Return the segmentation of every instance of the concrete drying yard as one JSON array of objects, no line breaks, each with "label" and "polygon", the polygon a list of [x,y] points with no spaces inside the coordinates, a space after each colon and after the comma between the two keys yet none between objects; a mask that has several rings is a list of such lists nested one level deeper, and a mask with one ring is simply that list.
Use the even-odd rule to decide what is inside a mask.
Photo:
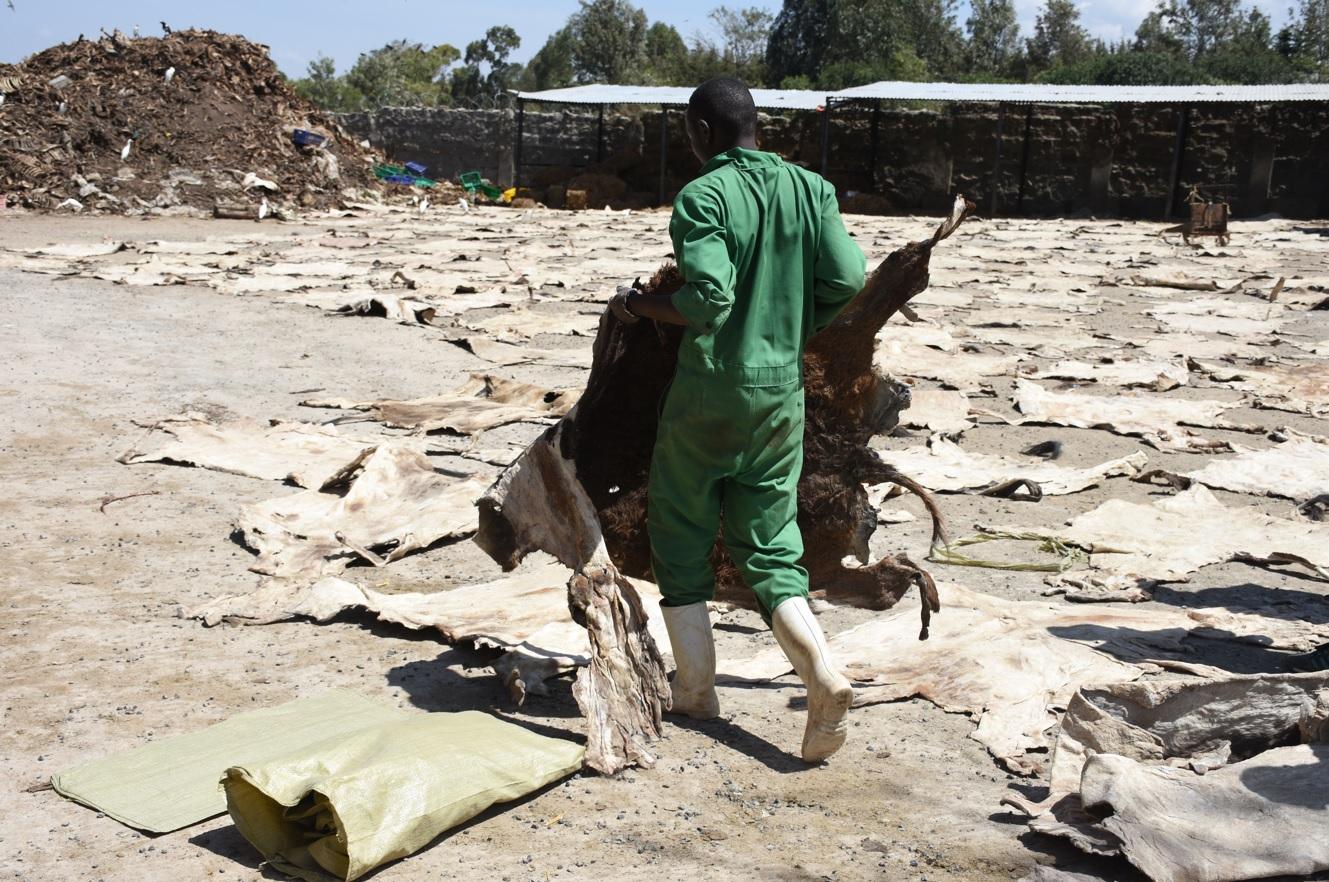
[{"label": "concrete drying yard", "polygon": [[[889,460],[936,492],[957,539],[986,530],[1060,537],[1052,554],[1033,541],[997,540],[956,550],[976,558],[1071,565],[1067,574],[926,562],[930,522],[913,496],[886,499],[873,554],[909,553],[943,584],[930,644],[904,644],[898,660],[840,655],[871,702],[852,711],[850,744],[822,768],[798,760],[802,689],[790,673],[721,686],[722,720],[666,723],[657,766],[607,778],[584,772],[517,803],[496,807],[375,879],[1019,879],[1044,863],[1106,879],[1143,879],[1124,858],[1089,858],[1061,839],[1034,833],[1005,799],[1040,801],[1060,712],[1079,683],[1064,652],[1088,652],[1120,680],[1278,673],[1291,655],[1329,640],[1329,527],[1296,507],[1329,490],[1324,416],[1329,406],[1329,224],[1274,220],[1234,223],[1231,244],[1186,245],[1160,224],[1088,220],[976,220],[936,248],[930,287],[880,335],[880,366],[916,392],[899,430],[875,443]],[[225,817],[152,838],[40,788],[54,771],[334,686],[422,712],[484,709],[553,735],[585,731],[566,676],[517,707],[490,666],[499,654],[349,610],[320,625],[302,616],[265,625],[203,624],[195,614],[260,587],[238,520],[244,507],[308,491],[261,478],[172,462],[118,463],[157,421],[192,412],[208,425],[274,420],[329,424],[353,439],[417,438],[442,476],[484,483],[554,419],[534,416],[467,433],[393,428],[363,411],[302,406],[309,399],[411,400],[459,389],[477,372],[577,395],[601,310],[615,284],[647,277],[670,256],[666,212],[561,212],[442,206],[426,212],[364,208],[287,223],[0,214],[0,475],[4,476],[0,736],[0,875],[22,880],[277,879]],[[499,568],[460,532],[382,567],[350,565],[340,577],[383,594],[434,593],[499,579]],[[1020,661],[991,635],[965,640],[975,610],[999,608],[983,622],[1075,621],[1010,643],[1041,647],[1028,676],[1055,668],[1072,679],[1023,689]],[[1130,547],[1132,516],[1184,493],[1201,500],[1187,558],[1161,533]],[[851,217],[845,219],[873,267],[896,247],[931,234],[936,218]],[[759,663],[775,643],[755,613],[733,610],[716,617],[720,663]],[[917,631],[916,595],[889,612],[830,607],[820,617],[829,636],[898,614]],[[1095,520],[1066,524],[1109,503],[1138,505],[1094,548]],[[1040,486],[1040,499],[975,493],[1022,476]],[[1218,543],[1225,531],[1250,536],[1257,521],[1271,538],[1258,548]],[[944,648],[945,662],[909,667],[930,645]],[[1048,440],[1061,444],[1054,461],[1023,452]],[[1208,470],[1267,450],[1250,468]],[[1018,720],[1005,711],[1033,700]]]}]

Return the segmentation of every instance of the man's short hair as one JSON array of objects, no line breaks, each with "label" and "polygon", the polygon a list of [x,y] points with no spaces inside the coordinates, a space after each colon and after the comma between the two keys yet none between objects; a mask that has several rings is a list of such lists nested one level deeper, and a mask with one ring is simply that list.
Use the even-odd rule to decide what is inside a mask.
[{"label": "man's short hair", "polygon": [[755,135],[757,126],[757,112],[751,92],[743,80],[730,76],[721,76],[706,81],[696,88],[690,97],[688,109],[707,122],[720,138],[736,140],[741,137]]}]

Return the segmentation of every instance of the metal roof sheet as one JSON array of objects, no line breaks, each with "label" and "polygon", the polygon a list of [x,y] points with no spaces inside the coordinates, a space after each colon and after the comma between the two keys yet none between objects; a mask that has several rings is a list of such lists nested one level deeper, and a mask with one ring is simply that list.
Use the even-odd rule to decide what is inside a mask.
[{"label": "metal roof sheet", "polygon": [[1071,104],[1080,103],[1273,103],[1295,101],[1329,101],[1329,84],[1220,85],[1216,86],[1100,86],[1033,84],[969,84],[884,81],[839,91],[829,96],[836,100],[867,99],[917,100],[962,102]]},{"label": "metal roof sheet", "polygon": [[[576,104],[637,104],[685,107],[693,89],[688,87],[639,86],[592,84],[534,92],[517,92],[516,96],[527,101]],[[805,90],[753,89],[752,93],[757,107],[764,109],[789,109],[812,110],[819,108],[825,103],[827,93],[823,91]]]},{"label": "metal roof sheet", "polygon": [[[829,100],[863,100],[868,99],[999,103],[1088,104],[1274,103],[1308,101],[1329,102],[1329,84],[1290,84],[1198,86],[1097,86],[1041,84],[908,82],[884,81],[830,93],[813,90],[752,89],[756,105],[763,109],[816,110]],[[629,104],[685,107],[692,91],[690,87],[641,86],[593,84],[534,92],[516,92],[520,99],[536,102],[599,105],[608,104]]]}]

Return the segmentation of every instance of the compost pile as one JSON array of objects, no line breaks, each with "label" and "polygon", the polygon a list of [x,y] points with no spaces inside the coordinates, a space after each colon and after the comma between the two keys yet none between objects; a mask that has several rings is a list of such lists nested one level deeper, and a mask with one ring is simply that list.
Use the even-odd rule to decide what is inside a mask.
[{"label": "compost pile", "polygon": [[[14,66],[0,64],[0,193],[26,207],[133,213],[187,207],[210,212],[218,203],[258,206],[265,198],[274,207],[327,208],[366,188],[379,189],[371,168],[377,157],[343,132],[330,115],[321,112],[290,89],[264,47],[237,36],[190,29],[157,38],[128,38],[118,34],[54,46]],[[296,144],[295,130],[311,132],[313,144]]]}]

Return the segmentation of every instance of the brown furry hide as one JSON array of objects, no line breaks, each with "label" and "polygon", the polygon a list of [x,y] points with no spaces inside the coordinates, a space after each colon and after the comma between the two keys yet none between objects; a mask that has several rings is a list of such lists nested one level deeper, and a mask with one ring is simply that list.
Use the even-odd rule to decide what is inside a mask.
[{"label": "brown furry hide", "polygon": [[[867,445],[872,435],[893,429],[900,409],[907,405],[908,391],[873,368],[874,337],[890,316],[926,287],[931,249],[956,229],[973,205],[958,199],[955,210],[930,239],[908,244],[889,255],[869,277],[863,290],[832,325],[810,340],[804,358],[806,399],[805,466],[799,486],[799,517],[812,589],[834,602],[876,609],[892,607],[911,585],[917,585],[925,597],[923,637],[929,612],[938,607],[930,577],[905,556],[888,557],[867,566],[846,567],[845,556],[867,561],[867,543],[878,521],[862,484],[894,481],[924,498],[934,519],[934,541],[941,536],[940,514],[926,491],[882,462]],[[610,557],[625,575],[650,579],[650,558],[646,522],[648,472],[662,400],[674,373],[682,329],[648,322],[624,325],[607,311],[601,321],[586,389],[573,411],[531,446],[557,444],[560,457],[573,463],[577,480],[593,503]],[[508,476],[482,498],[478,544],[507,569],[535,547],[520,538],[532,533],[521,525],[522,512],[503,510]],[[753,609],[754,599],[718,542],[716,555],[717,599]],[[667,264],[642,288],[651,293],[671,293],[683,283],[677,268]],[[536,468],[537,459],[524,454],[507,471]]]}]

